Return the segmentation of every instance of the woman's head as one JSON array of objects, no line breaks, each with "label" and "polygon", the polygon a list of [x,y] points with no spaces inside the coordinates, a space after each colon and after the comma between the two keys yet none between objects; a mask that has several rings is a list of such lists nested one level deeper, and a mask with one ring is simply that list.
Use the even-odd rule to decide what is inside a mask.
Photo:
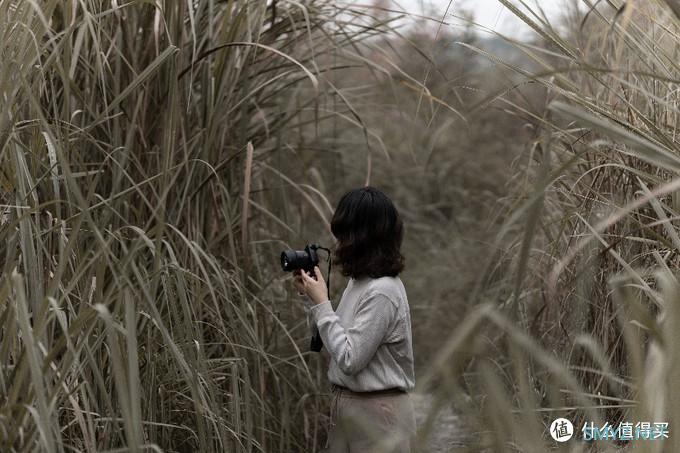
[{"label": "woman's head", "polygon": [[364,277],[378,278],[385,276],[397,276],[404,268],[404,258],[400,252],[403,235],[402,221],[392,201],[381,191],[372,187],[364,187],[347,192],[341,199],[331,221],[331,231],[338,241],[335,253],[335,262],[341,265],[343,275],[358,279]]}]

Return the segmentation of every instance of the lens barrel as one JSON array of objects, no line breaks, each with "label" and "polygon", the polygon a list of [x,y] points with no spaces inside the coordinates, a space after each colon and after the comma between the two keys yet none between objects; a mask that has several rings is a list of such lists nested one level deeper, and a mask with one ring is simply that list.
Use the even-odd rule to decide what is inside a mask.
[{"label": "lens barrel", "polygon": [[289,272],[294,270],[300,267],[295,266],[297,265],[299,261],[298,257],[298,253],[301,253],[293,250],[286,250],[281,253],[281,264],[283,271]]},{"label": "lens barrel", "polygon": [[300,251],[290,250],[286,250],[281,253],[281,266],[283,271],[290,272],[299,269],[303,269],[308,271],[312,270],[318,263],[318,258],[316,252],[308,245],[304,250]]}]

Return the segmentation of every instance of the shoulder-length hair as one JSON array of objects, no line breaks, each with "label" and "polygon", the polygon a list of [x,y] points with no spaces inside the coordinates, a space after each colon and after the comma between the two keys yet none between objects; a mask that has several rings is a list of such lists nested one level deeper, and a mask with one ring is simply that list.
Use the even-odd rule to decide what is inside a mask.
[{"label": "shoulder-length hair", "polygon": [[334,253],[335,263],[341,266],[341,272],[345,276],[357,279],[364,277],[379,278],[385,276],[396,277],[404,269],[404,258],[400,252],[403,236],[403,223],[397,210],[389,197],[375,187],[363,187],[348,191],[341,199],[331,221],[331,230],[338,242]]}]

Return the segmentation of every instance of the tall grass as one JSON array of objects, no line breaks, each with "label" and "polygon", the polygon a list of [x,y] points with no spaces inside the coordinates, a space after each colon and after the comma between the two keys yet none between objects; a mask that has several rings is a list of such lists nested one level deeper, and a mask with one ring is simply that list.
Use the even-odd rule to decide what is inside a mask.
[{"label": "tall grass", "polygon": [[[476,304],[446,344],[422,385],[439,381],[440,406],[451,399],[474,420],[470,451],[612,451],[620,449],[653,452],[680,450],[677,385],[680,360],[678,336],[678,276],[679,162],[677,93],[680,76],[677,55],[680,20],[675,2],[583,2],[557,27],[543,19],[537,8],[521,9],[507,0],[500,0],[540,36],[532,43],[513,42],[534,64],[524,68],[463,42],[504,69],[511,69],[544,88],[550,104],[545,112],[510,101],[499,92],[488,97],[541,123],[526,158],[526,173],[516,180],[514,193],[507,201],[506,221],[496,240],[497,253],[487,258],[482,280],[472,300]],[[669,440],[619,442],[610,441],[582,442],[581,427],[590,420],[600,427],[606,422],[669,422]],[[577,438],[561,446],[549,437],[548,425],[560,415],[574,422]],[[459,397],[469,392],[471,399]]]},{"label": "tall grass", "polygon": [[301,310],[289,297],[274,259],[282,246],[303,241],[289,214],[295,200],[323,221],[330,208],[319,193],[284,176],[287,165],[306,144],[301,127],[340,114],[329,106],[343,106],[329,84],[331,74],[341,66],[366,64],[361,43],[390,24],[330,2],[234,1],[4,1],[0,2],[0,139],[0,179],[3,215],[0,230],[0,451],[316,451],[323,438],[321,384],[324,374],[319,357],[308,354],[308,333]]},{"label": "tall grass", "polygon": [[[468,244],[463,266],[481,277],[469,295],[470,310],[418,378],[419,390],[435,392],[431,414],[419,429],[422,452],[438,411],[451,402],[466,416],[467,451],[609,451],[625,448],[647,451],[678,451],[678,313],[679,199],[677,130],[678,40],[680,26],[674,2],[586,2],[558,27],[506,0],[499,0],[535,30],[539,38],[532,43],[510,42],[534,63],[528,67],[482,49],[474,39],[462,39],[461,61],[471,50],[543,89],[549,108],[530,106],[508,86],[481,99],[451,90],[452,83],[473,92],[458,64],[439,68],[437,56],[420,50],[417,40],[376,44],[374,38],[393,27],[390,17],[324,1],[63,1],[27,2],[0,0],[1,54],[0,87],[0,451],[318,451],[325,436],[324,362],[307,351],[309,337],[303,311],[290,297],[275,259],[281,248],[325,236],[332,208],[327,196],[345,181],[389,184],[409,208],[402,210],[413,235],[411,261],[418,269],[410,277],[429,291],[428,280],[448,280],[427,294],[447,302],[459,281],[468,284],[467,276],[451,276],[446,257],[461,250],[463,239],[448,236],[479,221],[467,210],[462,223],[454,201],[495,197],[492,172],[470,180],[475,194],[445,185],[475,161],[463,155],[461,165],[446,150],[461,146],[460,130],[495,128],[477,115],[489,106],[510,110],[539,125],[525,156],[526,171],[512,179],[514,192],[502,201],[504,222],[490,253],[478,260]],[[668,421],[671,439],[663,442],[571,442],[558,447],[546,430],[557,415],[573,420],[578,436],[583,422]],[[414,316],[414,330],[429,342],[439,338],[448,308],[435,300]],[[375,86],[365,81],[353,87],[347,71],[360,68],[394,97],[394,105],[368,103]],[[400,61],[408,50],[422,57],[431,74],[423,81],[413,61]],[[417,175],[437,181],[411,191]],[[395,184],[395,174],[407,174],[409,181]],[[410,137],[401,125],[414,123]]]}]

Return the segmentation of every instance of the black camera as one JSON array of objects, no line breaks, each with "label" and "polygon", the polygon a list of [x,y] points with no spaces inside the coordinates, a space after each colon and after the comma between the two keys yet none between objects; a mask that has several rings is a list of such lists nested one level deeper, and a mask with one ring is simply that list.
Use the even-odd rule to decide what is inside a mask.
[{"label": "black camera", "polygon": [[306,246],[304,250],[300,251],[290,250],[286,250],[281,253],[281,265],[283,270],[287,272],[295,271],[299,269],[308,272],[314,277],[314,267],[319,264],[319,260],[317,251],[320,247],[314,243]]}]

